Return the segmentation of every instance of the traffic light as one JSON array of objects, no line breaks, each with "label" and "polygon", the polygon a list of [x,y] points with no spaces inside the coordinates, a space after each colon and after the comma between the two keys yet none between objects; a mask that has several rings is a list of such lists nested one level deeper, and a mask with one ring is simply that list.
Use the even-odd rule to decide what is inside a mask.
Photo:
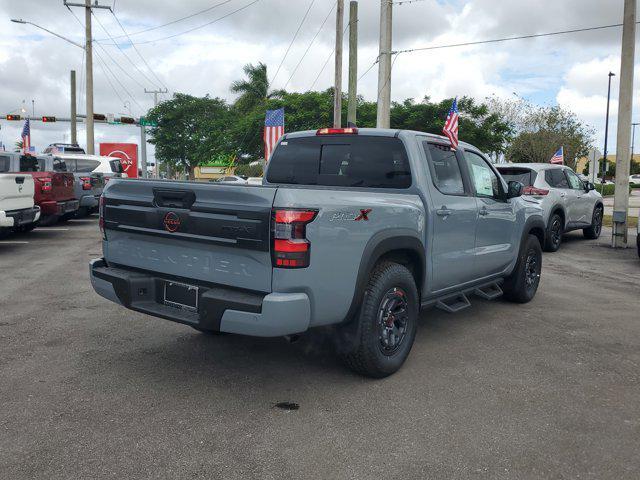
[{"label": "traffic light", "polygon": [[56,117],[54,116],[43,116],[42,118],[42,122],[45,123],[56,122]]},{"label": "traffic light", "polygon": [[6,120],[18,121],[21,120],[21,116],[19,115],[9,114],[7,115],[6,116]]},{"label": "traffic light", "polygon": [[96,120],[102,121],[106,120],[106,116],[103,114],[98,114],[94,113],[93,115],[93,119]]},{"label": "traffic light", "polygon": [[120,119],[120,123],[125,124],[135,124],[135,119],[130,117],[121,117]]}]

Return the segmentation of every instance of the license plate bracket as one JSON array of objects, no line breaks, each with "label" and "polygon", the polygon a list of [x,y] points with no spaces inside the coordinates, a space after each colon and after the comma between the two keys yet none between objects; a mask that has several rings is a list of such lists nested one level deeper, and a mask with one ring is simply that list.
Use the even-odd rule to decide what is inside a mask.
[{"label": "license plate bracket", "polygon": [[163,303],[168,306],[192,312],[198,312],[198,307],[199,287],[178,282],[169,281],[165,281],[163,288]]}]

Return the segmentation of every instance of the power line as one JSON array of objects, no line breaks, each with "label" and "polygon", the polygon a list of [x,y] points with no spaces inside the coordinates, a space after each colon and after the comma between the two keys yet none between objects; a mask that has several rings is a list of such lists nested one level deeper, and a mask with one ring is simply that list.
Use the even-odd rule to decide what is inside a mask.
[{"label": "power line", "polygon": [[416,3],[425,1],[427,0],[399,0],[401,1],[396,1],[392,2],[394,6],[395,5],[399,5]]},{"label": "power line", "polygon": [[324,19],[316,33],[309,44],[307,48],[294,69],[291,74],[284,86],[283,89],[287,89],[286,88],[298,69],[304,59],[318,36],[322,30],[328,19],[337,5],[337,1],[332,7]]},{"label": "power line", "polygon": [[[163,24],[143,29],[138,31],[123,35],[114,36],[115,39],[133,36],[162,28],[196,16],[205,13],[225,4],[229,3],[235,0],[226,0],[224,1],[194,13]],[[112,11],[115,10],[115,0],[113,8],[112,6]],[[97,41],[102,41],[108,39],[97,39]]]},{"label": "power line", "polygon": [[[231,12],[206,23],[169,36],[159,38],[145,41],[133,42],[131,43],[137,45],[153,43],[170,39],[186,34],[205,27],[215,23],[226,18],[246,9],[251,6],[259,2],[261,0],[254,0],[246,5]],[[104,43],[108,44],[108,42],[100,42]]]},{"label": "power line", "polygon": [[120,45],[120,44],[116,42],[111,36],[109,32],[104,26],[96,14],[91,11],[91,13],[98,23],[104,32],[111,38],[115,45],[122,54],[141,76],[153,86],[155,82],[149,79],[131,59]]},{"label": "power line", "polygon": [[[102,61],[104,65],[112,76],[120,86],[122,89],[131,99],[143,113],[144,110],[131,93],[120,80],[113,72],[107,63],[101,57],[97,49],[95,52],[97,57]],[[101,48],[106,52],[102,46]]]},{"label": "power line", "polygon": [[315,0],[311,0],[311,1],[290,43],[276,71],[275,75],[271,78],[270,84],[273,84],[285,60],[303,25],[309,13],[315,2]]},{"label": "power line", "polygon": [[[323,72],[329,62],[335,53],[336,50],[335,47],[327,58],[317,75],[309,90],[312,90]],[[343,32],[343,35],[347,31],[350,25],[349,21]]]},{"label": "power line", "polygon": [[98,61],[99,59],[100,66],[104,74],[104,75],[112,89],[121,102],[123,104],[124,104],[124,100],[116,89],[111,80],[107,74],[105,67],[104,61],[102,59],[99,55],[97,55]]},{"label": "power line", "polygon": [[395,54],[402,53],[409,53],[417,51],[434,50],[439,49],[484,44],[503,42],[517,40],[552,36],[599,30],[622,27],[622,24],[612,24],[601,26],[591,27],[576,29],[552,32],[537,34],[533,34],[517,36],[486,40],[432,46],[415,48],[391,52]]},{"label": "power line", "polygon": [[113,11],[110,11],[118,24],[127,37],[131,45],[136,52],[147,68],[156,79],[161,87],[164,87],[167,91],[168,89],[166,86],[158,76],[149,65],[144,56],[140,53],[138,49],[134,44],[124,28],[122,24]]}]

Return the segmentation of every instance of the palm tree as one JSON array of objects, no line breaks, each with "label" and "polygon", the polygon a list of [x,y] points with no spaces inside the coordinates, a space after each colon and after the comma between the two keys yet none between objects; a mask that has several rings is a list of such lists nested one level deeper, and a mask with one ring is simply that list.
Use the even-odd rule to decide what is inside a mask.
[{"label": "palm tree", "polygon": [[15,152],[21,152],[23,148],[23,141],[21,140],[17,141],[16,141],[14,145],[15,145]]},{"label": "palm tree", "polygon": [[265,100],[269,98],[281,96],[282,92],[278,91],[269,92],[269,82],[267,74],[267,67],[264,63],[260,62],[255,66],[249,63],[242,68],[247,78],[248,79],[235,81],[231,85],[231,92],[240,94],[235,105],[241,111],[249,111]]}]

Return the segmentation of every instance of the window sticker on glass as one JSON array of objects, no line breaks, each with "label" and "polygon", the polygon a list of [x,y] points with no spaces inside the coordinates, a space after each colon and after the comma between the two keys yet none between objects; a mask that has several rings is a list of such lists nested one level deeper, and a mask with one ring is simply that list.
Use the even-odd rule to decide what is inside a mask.
[{"label": "window sticker on glass", "polygon": [[480,195],[493,196],[493,188],[491,175],[489,170],[485,167],[474,164],[472,164],[474,182],[477,194]]}]

